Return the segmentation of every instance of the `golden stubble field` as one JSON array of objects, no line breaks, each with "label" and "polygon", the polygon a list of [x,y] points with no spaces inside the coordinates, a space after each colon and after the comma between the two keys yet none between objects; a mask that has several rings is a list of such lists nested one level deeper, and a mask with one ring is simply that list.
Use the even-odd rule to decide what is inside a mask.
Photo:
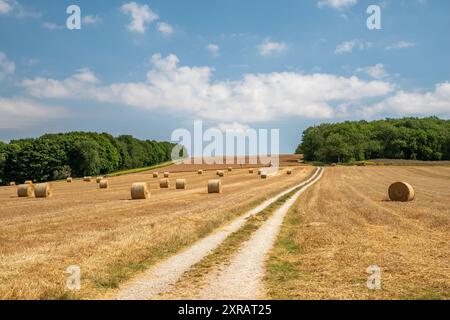
[{"label": "golden stubble field", "polygon": [[[326,169],[324,176],[316,185],[303,194],[286,219],[279,239],[267,264],[266,282],[269,298],[288,299],[450,299],[450,167],[336,167]],[[415,187],[416,197],[413,202],[403,203],[387,201],[387,189],[389,184],[396,181],[407,181]],[[366,283],[368,275],[366,271],[371,264],[381,267],[381,280],[382,290],[368,290]]]},{"label": "golden stubble field", "polygon": [[[246,169],[228,171],[222,179],[223,194],[207,194],[207,179],[216,179],[215,170],[210,170],[201,175],[194,172],[179,172],[170,175],[171,186],[169,190],[159,189],[159,180],[152,177],[153,171],[109,178],[110,189],[100,190],[95,182],[86,183],[76,179],[71,185],[65,182],[54,182],[54,196],[48,199],[17,199],[15,187],[0,187],[0,299],[51,299],[74,298],[100,298],[108,296],[122,283],[159,260],[189,245],[272,195],[296,184],[311,174],[313,167],[298,166],[292,175],[287,175],[284,169],[277,175],[265,180],[259,178],[256,171],[251,176]],[[65,290],[67,275],[66,270],[69,265],[79,265],[81,269],[81,289],[78,293]],[[130,200],[130,187],[132,182],[149,182],[152,195],[149,200]],[[188,190],[175,190],[175,178],[187,178]],[[159,173],[168,169],[160,168]],[[207,170],[209,166],[200,166]]]}]

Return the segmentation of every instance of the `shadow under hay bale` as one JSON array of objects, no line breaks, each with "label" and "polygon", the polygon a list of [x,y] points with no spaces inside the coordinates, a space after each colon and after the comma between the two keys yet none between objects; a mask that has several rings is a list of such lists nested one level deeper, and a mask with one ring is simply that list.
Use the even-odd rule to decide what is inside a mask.
[{"label": "shadow under hay bale", "polygon": [[405,182],[398,182],[391,184],[388,191],[389,199],[392,201],[406,202],[414,200],[415,196],[415,192],[413,187],[409,184]]}]

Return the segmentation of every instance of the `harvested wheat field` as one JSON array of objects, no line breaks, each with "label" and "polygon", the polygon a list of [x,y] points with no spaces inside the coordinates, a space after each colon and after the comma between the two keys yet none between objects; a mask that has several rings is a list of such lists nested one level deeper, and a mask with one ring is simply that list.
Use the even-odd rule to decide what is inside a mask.
[{"label": "harvested wheat field", "polygon": [[[276,244],[266,264],[265,284],[268,298],[281,299],[450,299],[450,167],[335,167],[326,169],[322,180],[303,194],[287,216]],[[389,185],[396,181],[407,181],[414,187],[416,194],[415,200],[410,202],[392,202],[388,200],[387,192]],[[369,290],[367,286],[367,267],[377,265],[381,270],[381,290]]]},{"label": "harvested wheat field", "polygon": [[[170,179],[174,181],[181,178],[186,179],[189,189],[176,191],[174,182],[169,189],[160,189],[158,179],[153,179],[153,171],[108,178],[108,189],[100,189],[94,181],[88,183],[78,179],[69,184],[65,181],[52,183],[53,193],[51,198],[18,198],[16,186],[0,187],[0,299],[29,299],[100,298],[109,297],[124,282],[155,263],[190,245],[269,197],[298,183],[310,175],[314,168],[305,166],[296,168],[292,176],[285,175],[285,169],[266,180],[259,179],[257,174],[250,175],[247,169],[235,169],[231,172],[226,172],[222,179],[222,194],[208,194],[207,180],[216,179],[215,170],[203,165],[195,167],[192,171],[175,172],[174,167],[160,169],[161,172],[170,171]],[[67,268],[71,265],[79,265],[81,269],[81,291],[66,291]],[[135,182],[147,182],[151,193],[147,200],[131,200],[131,185]],[[197,173],[198,169],[204,169],[202,176]]]}]

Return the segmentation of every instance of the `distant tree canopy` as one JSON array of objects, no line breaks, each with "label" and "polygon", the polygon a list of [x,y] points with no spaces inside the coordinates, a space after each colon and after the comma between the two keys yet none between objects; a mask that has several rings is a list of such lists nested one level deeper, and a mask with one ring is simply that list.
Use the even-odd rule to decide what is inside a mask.
[{"label": "distant tree canopy", "polygon": [[150,166],[170,160],[172,150],[175,144],[168,142],[159,142],[147,140],[143,141],[128,135],[120,136],[116,138],[106,133],[73,132],[64,134],[48,134],[35,139],[28,139],[14,140],[7,144],[0,141],[0,184],[4,184],[10,181],[22,182],[26,180],[47,181],[62,179],[69,176],[78,177],[105,174],[119,170]]},{"label": "distant tree canopy", "polygon": [[435,160],[450,160],[450,120],[442,120],[435,117],[421,119],[415,118],[389,119],[370,122],[362,121],[345,122],[334,124],[324,124],[306,129],[303,133],[302,141],[297,148],[296,153],[303,154],[306,161],[341,162],[362,161],[372,159],[401,159],[430,161]]}]

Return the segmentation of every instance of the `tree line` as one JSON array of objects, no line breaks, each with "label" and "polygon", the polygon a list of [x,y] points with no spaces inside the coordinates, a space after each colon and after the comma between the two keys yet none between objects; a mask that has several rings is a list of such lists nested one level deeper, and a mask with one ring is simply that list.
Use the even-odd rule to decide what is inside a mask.
[{"label": "tree line", "polygon": [[450,160],[450,120],[444,120],[434,117],[420,119],[416,118],[390,119],[369,122],[365,121],[350,121],[333,124],[324,124],[307,128],[303,133],[301,142],[297,148],[296,153],[303,154],[306,161],[316,161],[330,163],[361,161],[373,159],[399,159],[433,161],[442,160]]},{"label": "tree line", "polygon": [[11,181],[22,182],[26,180],[47,181],[63,179],[69,176],[76,177],[99,175],[110,173],[116,171],[150,166],[171,160],[172,149],[177,145],[169,142],[160,142],[149,140],[139,140],[130,135],[123,135],[116,137],[106,133],[78,132],[71,132],[62,134],[47,134],[38,138],[13,140],[8,144],[0,141],[0,184],[5,184]]}]

